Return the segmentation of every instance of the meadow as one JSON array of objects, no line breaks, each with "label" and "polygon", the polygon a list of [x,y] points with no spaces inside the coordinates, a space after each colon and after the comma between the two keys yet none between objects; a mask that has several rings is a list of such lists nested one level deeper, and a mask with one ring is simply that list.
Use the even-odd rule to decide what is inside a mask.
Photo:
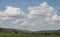
[{"label": "meadow", "polygon": [[8,33],[0,33],[0,37],[60,37],[60,36],[54,35],[30,35],[20,34]]}]

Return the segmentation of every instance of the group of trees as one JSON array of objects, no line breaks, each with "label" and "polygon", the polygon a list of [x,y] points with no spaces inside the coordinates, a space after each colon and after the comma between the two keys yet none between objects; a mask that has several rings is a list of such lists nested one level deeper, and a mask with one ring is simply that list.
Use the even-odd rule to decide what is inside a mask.
[{"label": "group of trees", "polygon": [[49,31],[43,31],[37,32],[33,32],[30,34],[37,35],[60,35],[60,30],[53,30]]}]

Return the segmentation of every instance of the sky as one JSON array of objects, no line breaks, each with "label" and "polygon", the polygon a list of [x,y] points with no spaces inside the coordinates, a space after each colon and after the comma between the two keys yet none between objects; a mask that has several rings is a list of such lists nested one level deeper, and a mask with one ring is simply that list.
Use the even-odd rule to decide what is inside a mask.
[{"label": "sky", "polygon": [[24,30],[36,31],[41,30],[51,30],[60,29],[60,0],[0,0],[0,27],[7,28],[21,29]]}]

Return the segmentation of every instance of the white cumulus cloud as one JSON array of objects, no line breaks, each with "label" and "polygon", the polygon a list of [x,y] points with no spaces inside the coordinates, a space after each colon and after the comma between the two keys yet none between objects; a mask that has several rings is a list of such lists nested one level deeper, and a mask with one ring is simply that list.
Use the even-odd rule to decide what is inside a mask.
[{"label": "white cumulus cloud", "polygon": [[5,10],[4,11],[0,11],[0,22],[3,22],[1,23],[8,21],[9,24],[10,21],[14,21],[20,18],[22,18],[23,19],[25,15],[23,11],[19,8],[14,7],[10,6],[7,6]]}]

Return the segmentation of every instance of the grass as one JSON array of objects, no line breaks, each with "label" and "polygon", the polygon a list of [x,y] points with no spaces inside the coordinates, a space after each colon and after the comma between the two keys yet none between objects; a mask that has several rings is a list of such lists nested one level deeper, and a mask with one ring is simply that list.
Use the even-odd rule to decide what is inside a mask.
[{"label": "grass", "polygon": [[0,37],[60,37],[60,36],[54,35],[29,35],[21,34],[9,33],[0,33]]},{"label": "grass", "polygon": [[0,36],[1,37],[60,37],[60,36],[56,36],[48,35],[24,35],[14,36],[10,35],[12,36]]}]

